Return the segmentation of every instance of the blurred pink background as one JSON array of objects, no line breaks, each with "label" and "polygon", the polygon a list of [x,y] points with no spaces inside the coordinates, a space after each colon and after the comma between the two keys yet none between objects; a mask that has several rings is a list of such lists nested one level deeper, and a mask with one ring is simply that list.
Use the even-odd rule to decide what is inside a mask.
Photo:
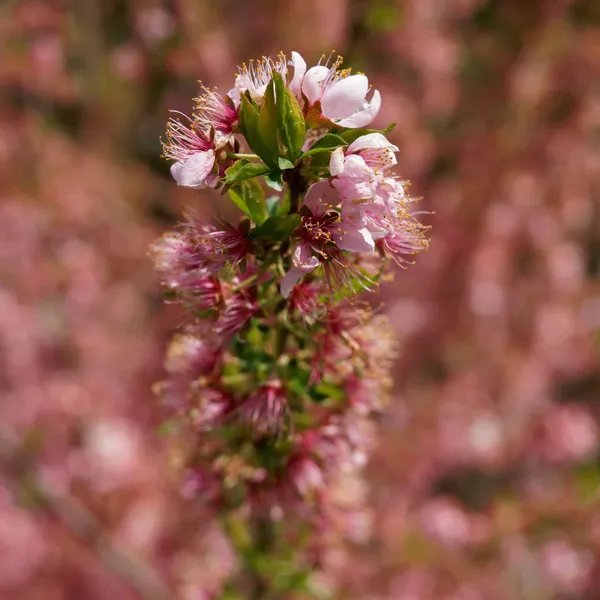
[{"label": "blurred pink background", "polygon": [[198,505],[180,498],[167,435],[159,435],[163,414],[150,388],[162,375],[162,356],[168,337],[180,320],[176,310],[165,306],[147,253],[149,242],[174,223],[183,205],[208,213],[226,210],[219,194],[180,189],[171,180],[158,143],[170,108],[189,111],[199,80],[228,90],[238,63],[262,55],[297,49],[311,62],[333,49],[346,57],[346,64],[366,73],[384,98],[376,126],[398,123],[390,138],[400,148],[398,173],[410,180],[432,227],[430,250],[379,290],[401,343],[394,401],[380,423],[380,442],[369,469],[372,518],[355,526],[369,539],[352,550],[352,563],[333,554],[322,585],[341,584],[337,597],[376,600],[600,599],[600,158],[600,4],[595,0],[288,0],[112,0],[66,3],[56,0],[4,0],[0,6],[0,597],[21,600],[127,600],[137,598],[199,600],[222,597],[223,584],[234,567],[234,557],[217,525]]}]

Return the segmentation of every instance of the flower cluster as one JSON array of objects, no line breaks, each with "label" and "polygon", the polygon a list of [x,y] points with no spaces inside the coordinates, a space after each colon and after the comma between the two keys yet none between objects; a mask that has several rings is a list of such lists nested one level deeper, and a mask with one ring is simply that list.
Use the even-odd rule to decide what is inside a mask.
[{"label": "flower cluster", "polygon": [[[195,188],[207,186],[232,189],[236,203],[258,227],[251,233],[251,237],[282,241],[283,236],[292,240],[291,262],[281,284],[281,294],[287,298],[295,284],[305,275],[320,267],[332,293],[364,280],[346,253],[370,253],[377,249],[400,264],[427,245],[424,229],[411,212],[411,200],[406,192],[406,183],[393,176],[389,171],[396,163],[397,148],[387,140],[383,132],[361,129],[377,115],[381,104],[380,92],[374,91],[370,100],[368,79],[363,75],[340,69],[341,57],[332,66],[318,65],[307,70],[305,61],[294,51],[290,62],[282,53],[274,60],[267,58],[242,66],[233,87],[224,99],[215,91],[204,88],[193,115],[185,124],[173,118],[168,125],[164,156],[175,161],[170,170],[178,185]],[[267,209],[261,187],[247,182],[264,175],[266,183],[276,191],[282,191],[284,182],[297,181],[301,191],[310,186],[299,208],[297,192],[294,207],[285,207],[285,197],[275,197]],[[246,143],[257,155],[239,154],[240,142],[237,133],[243,134]],[[217,252],[221,259],[240,260],[238,255],[229,257],[222,249]],[[205,249],[213,247],[207,238],[201,245]],[[261,163],[248,161],[247,158],[263,159]],[[232,252],[239,252],[239,246],[233,245]],[[292,77],[288,72],[288,65],[294,69]]]},{"label": "flower cluster", "polygon": [[[367,77],[341,68],[341,59],[309,68],[295,51],[290,61],[283,55],[242,66],[226,98],[205,87],[191,119],[169,121],[163,155],[174,161],[171,171],[179,186],[220,188],[244,214],[238,224],[207,225],[189,216],[176,233],[167,233],[152,247],[156,268],[167,290],[167,297],[185,307],[188,320],[169,348],[166,364],[169,379],[158,387],[178,426],[180,458],[184,471],[183,492],[228,514],[243,507],[251,514],[250,523],[265,520],[273,527],[282,526],[281,516],[301,515],[323,531],[336,522],[336,511],[363,511],[362,500],[340,503],[350,473],[357,477],[373,442],[371,415],[383,407],[389,389],[389,369],[394,346],[382,317],[350,299],[357,291],[374,288],[389,258],[399,264],[427,246],[426,228],[416,220],[405,183],[392,174],[398,148],[386,139],[386,131],[366,129],[382,105],[379,92],[370,92]],[[267,199],[264,189],[274,190]]]}]

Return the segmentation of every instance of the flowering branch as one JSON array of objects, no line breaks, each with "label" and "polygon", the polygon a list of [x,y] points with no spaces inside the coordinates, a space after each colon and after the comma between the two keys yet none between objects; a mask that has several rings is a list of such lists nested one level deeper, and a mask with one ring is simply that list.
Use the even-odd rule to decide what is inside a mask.
[{"label": "flowering branch", "polygon": [[[389,387],[389,367],[395,351],[384,317],[351,300],[359,290],[374,290],[388,258],[405,267],[409,257],[427,247],[426,228],[417,221],[404,182],[391,175],[398,149],[384,137],[390,130],[365,129],[380,110],[380,92],[371,92],[366,76],[341,68],[341,59],[309,68],[295,51],[289,62],[284,55],[243,65],[225,99],[215,91],[204,89],[191,118],[169,121],[163,155],[174,161],[170,171],[178,185],[194,188],[212,187],[225,192],[245,216],[237,223],[205,224],[190,216],[177,233],[168,233],[152,247],[156,268],[167,290],[167,299],[181,304],[189,317],[183,331],[174,338],[166,358],[167,379],[160,387],[160,395],[173,412],[184,469],[183,493],[214,507],[222,515],[235,515],[245,522],[252,544],[239,546],[251,572],[250,597],[257,598],[306,586],[309,569],[291,576],[299,568],[301,551],[318,565],[322,550],[320,540],[339,525],[340,515],[365,510],[360,501],[341,505],[336,499],[349,476],[357,478],[373,438],[369,416],[383,406]],[[273,567],[288,547],[295,569]]]}]

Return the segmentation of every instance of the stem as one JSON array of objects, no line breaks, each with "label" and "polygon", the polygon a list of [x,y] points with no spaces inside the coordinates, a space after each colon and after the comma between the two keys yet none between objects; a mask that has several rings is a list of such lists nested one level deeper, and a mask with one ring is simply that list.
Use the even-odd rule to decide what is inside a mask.
[{"label": "stem", "polygon": [[228,153],[226,158],[243,159],[259,159],[258,155],[254,154],[234,153]]},{"label": "stem", "polygon": [[298,167],[291,171],[287,181],[290,191],[290,213],[297,213],[299,209],[299,203],[301,197],[305,191],[306,185],[301,175]]},{"label": "stem", "polygon": [[[274,535],[273,524],[268,516],[257,517],[252,526],[252,535],[254,542],[253,546],[257,552],[264,555],[268,555],[272,548],[274,540]],[[253,571],[251,579],[250,600],[265,600],[270,597],[269,590],[269,583],[262,574]]]},{"label": "stem", "polygon": [[[274,525],[268,514],[261,514],[253,518],[249,525],[253,548],[256,556],[267,559],[273,554],[276,542]],[[270,577],[259,569],[257,565],[268,564],[268,559],[247,566],[247,581],[249,585],[249,600],[273,600],[278,597],[271,588]],[[289,186],[290,198],[290,215],[299,211],[301,197],[306,190],[306,184],[300,173],[300,167],[285,172],[285,182]],[[285,321],[281,319],[281,314],[285,309],[287,302],[281,301],[274,309],[274,313],[278,316],[273,343],[275,357],[276,361],[284,354],[290,332]],[[281,248],[284,262],[289,264],[289,244]],[[262,265],[271,264],[272,261],[267,259]],[[248,155],[234,155],[238,157],[248,157]]]}]

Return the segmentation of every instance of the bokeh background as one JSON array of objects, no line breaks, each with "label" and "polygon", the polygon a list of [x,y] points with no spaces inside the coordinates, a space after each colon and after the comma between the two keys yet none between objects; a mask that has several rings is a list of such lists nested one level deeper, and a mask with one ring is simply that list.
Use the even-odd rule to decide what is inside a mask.
[{"label": "bokeh background", "polygon": [[[136,598],[198,600],[217,598],[235,560],[220,530],[202,509],[181,499],[160,424],[164,418],[150,388],[162,375],[162,353],[179,316],[165,305],[147,253],[148,243],[174,223],[181,207],[191,205],[209,213],[224,201],[216,194],[183,190],[172,183],[158,143],[170,108],[189,111],[199,80],[228,90],[237,64],[249,58],[297,49],[311,62],[333,49],[346,57],[346,64],[366,73],[384,98],[376,125],[398,122],[390,138],[400,147],[399,170],[430,215],[432,246],[412,267],[381,286],[380,298],[401,342],[394,401],[381,421],[380,444],[368,470],[373,515],[370,542],[352,549],[352,563],[344,563],[339,598],[390,600],[600,599],[600,3],[595,0],[84,0],[3,0],[0,4],[0,598],[19,600],[127,600]],[[333,554],[330,577],[335,577],[337,560]]]}]

